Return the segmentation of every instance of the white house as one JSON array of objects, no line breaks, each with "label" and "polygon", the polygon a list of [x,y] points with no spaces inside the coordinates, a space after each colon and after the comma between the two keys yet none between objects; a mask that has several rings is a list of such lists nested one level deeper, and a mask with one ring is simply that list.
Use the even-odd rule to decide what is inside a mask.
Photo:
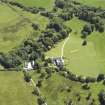
[{"label": "white house", "polygon": [[35,65],[35,61],[31,61],[33,62],[25,62],[23,69],[26,70],[33,70]]}]

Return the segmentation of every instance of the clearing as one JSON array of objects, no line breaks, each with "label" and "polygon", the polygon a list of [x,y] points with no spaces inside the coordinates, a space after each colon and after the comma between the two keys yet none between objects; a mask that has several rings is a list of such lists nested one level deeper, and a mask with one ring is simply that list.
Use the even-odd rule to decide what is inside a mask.
[{"label": "clearing", "polygon": [[[104,44],[105,40],[105,33],[99,34],[101,33],[95,32],[93,33],[88,37],[87,42],[88,42],[87,46],[82,46],[83,40],[80,36],[81,36],[81,30],[85,22],[82,21],[75,18],[70,21],[66,22],[66,25],[72,28],[73,30],[69,39],[65,46],[64,51],[65,64],[68,69],[72,72],[78,75],[92,76],[96,77],[99,73],[105,73],[104,67],[105,65],[105,57],[104,52],[105,54],[105,48]],[[62,41],[54,48],[48,52],[46,53],[47,57],[56,57],[60,55],[61,55],[61,49],[64,42],[65,41]],[[75,26],[75,30],[74,28]]]}]

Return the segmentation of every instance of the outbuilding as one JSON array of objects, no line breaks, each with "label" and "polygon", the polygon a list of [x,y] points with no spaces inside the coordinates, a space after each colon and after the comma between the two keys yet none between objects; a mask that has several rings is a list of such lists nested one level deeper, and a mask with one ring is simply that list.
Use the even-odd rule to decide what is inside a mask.
[{"label": "outbuilding", "polygon": [[26,70],[33,70],[35,66],[35,61],[31,61],[29,62],[25,62],[23,69]]},{"label": "outbuilding", "polygon": [[52,60],[53,64],[57,66],[59,68],[63,68],[64,64],[64,59],[61,57],[55,57],[57,58],[52,58]]}]

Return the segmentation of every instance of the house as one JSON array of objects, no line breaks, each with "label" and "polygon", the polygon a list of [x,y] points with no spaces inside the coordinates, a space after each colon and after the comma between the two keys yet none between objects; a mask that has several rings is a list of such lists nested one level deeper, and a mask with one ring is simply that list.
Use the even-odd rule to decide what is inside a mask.
[{"label": "house", "polygon": [[29,62],[25,62],[23,69],[27,71],[28,70],[33,70],[35,65],[35,61],[31,61]]},{"label": "house", "polygon": [[57,66],[59,68],[63,68],[64,64],[64,59],[61,57],[55,57],[57,58],[52,58],[52,60],[53,64]]}]

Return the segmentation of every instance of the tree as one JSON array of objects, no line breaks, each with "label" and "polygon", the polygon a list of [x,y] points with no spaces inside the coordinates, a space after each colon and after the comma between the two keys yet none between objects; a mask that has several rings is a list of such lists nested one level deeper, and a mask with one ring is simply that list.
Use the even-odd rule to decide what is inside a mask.
[{"label": "tree", "polygon": [[42,62],[41,59],[37,59],[35,62],[35,66],[38,71],[40,70],[42,66]]},{"label": "tree", "polygon": [[90,89],[90,85],[87,83],[86,83],[82,85],[82,88],[86,90],[89,90]]},{"label": "tree", "polygon": [[73,103],[71,99],[69,99],[66,103],[66,105],[73,105]]},{"label": "tree", "polygon": [[26,82],[30,82],[31,78],[30,74],[26,72],[24,72],[24,79]]},{"label": "tree", "polygon": [[61,31],[63,27],[63,22],[62,24],[63,20],[57,17],[54,17],[50,22],[48,26],[47,27],[47,28],[51,28],[55,30],[56,32],[60,32]]},{"label": "tree", "polygon": [[63,9],[65,5],[65,4],[64,0],[56,0],[55,4],[56,6],[57,7]]},{"label": "tree", "polygon": [[98,93],[100,103],[102,104],[100,105],[105,105],[105,91],[103,90],[101,90],[99,94]]},{"label": "tree", "polygon": [[51,46],[52,48],[54,44],[52,40],[50,39],[52,38],[46,37],[44,38],[43,39],[43,43],[45,47],[49,50]]},{"label": "tree", "polygon": [[0,63],[3,67],[4,65],[4,68],[14,68],[22,64],[22,60],[19,56],[12,52],[12,53],[7,55],[5,54],[1,54],[0,57]]},{"label": "tree", "polygon": [[41,97],[40,96],[37,100],[38,105],[43,105],[47,102],[45,102],[45,98]]},{"label": "tree", "polygon": [[87,97],[85,98],[88,100],[91,98],[92,94],[93,93],[89,92]]},{"label": "tree", "polygon": [[63,30],[59,33],[61,33],[63,39],[65,39],[68,35],[69,34],[65,31],[67,30]]},{"label": "tree", "polygon": [[102,19],[98,16],[94,16],[93,18],[92,16],[92,20],[91,23],[93,24],[100,23],[98,22]]},{"label": "tree", "polygon": [[103,84],[105,85],[105,80],[104,78]]},{"label": "tree", "polygon": [[88,32],[82,30],[81,34],[82,32],[82,36],[80,36],[84,39],[86,39],[88,35]]},{"label": "tree", "polygon": [[35,23],[33,23],[32,26],[34,30],[38,30],[39,28],[39,24]]},{"label": "tree", "polygon": [[86,78],[85,77],[81,75],[82,76],[78,76],[78,81],[81,81],[79,82],[85,83],[86,82]]},{"label": "tree", "polygon": [[88,45],[87,44],[87,41],[85,39],[82,44],[84,46]]},{"label": "tree", "polygon": [[87,25],[86,25],[83,27],[82,34],[84,31],[88,33],[88,35],[91,34],[92,30],[93,32],[91,25],[89,24]]},{"label": "tree", "polygon": [[104,74],[99,74],[97,78],[97,80],[98,82],[104,80],[105,76]]},{"label": "tree", "polygon": [[86,77],[86,83],[92,82],[96,82],[96,78],[92,77]]},{"label": "tree", "polygon": [[35,87],[32,93],[35,95],[39,96],[40,94],[39,89],[36,87]]},{"label": "tree", "polygon": [[36,85],[39,89],[42,85],[42,80],[38,80]]}]

